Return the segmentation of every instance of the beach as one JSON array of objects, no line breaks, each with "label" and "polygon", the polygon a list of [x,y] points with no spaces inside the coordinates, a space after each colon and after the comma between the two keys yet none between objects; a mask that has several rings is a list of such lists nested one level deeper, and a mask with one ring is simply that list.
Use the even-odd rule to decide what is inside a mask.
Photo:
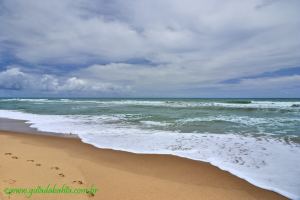
[{"label": "beach", "polygon": [[227,172],[221,170],[207,163],[192,160],[169,155],[137,154],[120,151],[96,148],[91,145],[83,143],[77,138],[72,138],[50,135],[33,134],[4,131],[0,131],[0,185],[1,189],[0,198],[1,199],[29,199],[23,195],[11,195],[10,198],[3,192],[4,188],[20,187],[21,188],[33,188],[37,186],[47,186],[48,184],[67,185],[71,187],[86,188],[93,186],[98,189],[96,195],[86,194],[33,194],[30,199],[108,199],[112,200],[117,199],[127,200],[140,199],[186,199],[190,200],[195,199],[284,199],[286,198],[273,192],[259,188]]},{"label": "beach", "polygon": [[[295,178],[300,175],[299,110],[300,99],[141,99],[0,99],[0,131],[9,132],[0,148],[9,147],[18,147],[17,150],[1,149],[4,161],[9,161],[19,169],[22,163],[26,167],[33,166],[27,172],[43,169],[41,177],[48,177],[43,183],[23,184],[21,189],[39,192],[67,189],[62,198],[78,198],[84,196],[95,187],[99,190],[95,196],[101,194],[107,197],[122,189],[121,195],[133,200],[136,196],[141,199],[148,197],[153,200],[156,194],[161,199],[173,198],[192,199],[191,195],[198,197],[202,195],[216,199],[215,189],[221,190],[220,197],[235,198],[230,196],[246,192],[249,197],[262,197],[261,193],[249,188],[261,188],[272,191],[291,199],[299,199],[299,179]],[[6,184],[12,183],[16,184],[17,180],[8,177],[1,181]],[[0,167],[2,175],[14,168],[8,165],[8,171]],[[30,148],[29,158],[22,153]],[[117,178],[127,176],[123,172],[130,172],[130,178]],[[92,177],[92,181],[88,180],[82,171]],[[45,194],[32,194],[39,197],[44,199]],[[113,180],[114,190],[110,186],[103,191]],[[143,193],[144,197],[134,194],[138,191]],[[88,161],[92,161],[94,167],[89,167]],[[240,187],[244,184],[248,185],[242,191]],[[120,199],[118,195],[108,199]],[[34,174],[40,181],[44,179]],[[130,196],[122,194],[126,190]],[[127,180],[139,180],[132,183]],[[22,195],[10,195],[15,198]],[[113,168],[114,172],[107,175]],[[69,169],[74,169],[70,172],[65,172]],[[11,174],[20,174],[18,171]],[[66,182],[56,182],[61,180]]]},{"label": "beach", "polygon": [[66,199],[133,200],[254,199],[283,199],[300,200],[300,1],[258,0],[248,1],[194,0],[184,1],[176,0],[140,1],[98,0],[58,0],[44,1],[0,0],[0,67],[0,199],[43,199],[53,200]]}]

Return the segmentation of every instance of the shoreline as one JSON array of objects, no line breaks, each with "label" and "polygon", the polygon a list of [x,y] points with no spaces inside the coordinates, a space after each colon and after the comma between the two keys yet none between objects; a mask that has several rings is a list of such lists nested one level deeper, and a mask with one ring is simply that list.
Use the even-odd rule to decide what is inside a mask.
[{"label": "shoreline", "polygon": [[[0,131],[1,169],[10,169],[7,171],[13,171],[11,165],[20,162],[25,168],[22,174],[17,176],[18,172],[12,173],[14,177],[9,179],[16,180],[15,186],[27,186],[37,183],[41,184],[53,182],[58,183],[69,182],[72,186],[72,179],[69,179],[69,175],[63,178],[55,176],[51,170],[45,169],[41,171],[46,172],[37,181],[31,181],[27,174],[32,173],[36,167],[26,169],[27,164],[22,157],[26,157],[25,152],[32,155],[31,158],[38,158],[49,165],[54,162],[63,166],[64,173],[76,176],[85,183],[97,185],[100,189],[98,197],[109,199],[198,199],[202,196],[205,199],[238,199],[242,198],[255,199],[285,199],[287,198],[272,191],[265,190],[255,186],[240,178],[207,163],[171,155],[147,154],[138,154],[114,150],[104,149],[100,149],[89,144],[84,143],[78,138],[73,138],[61,136],[54,134],[29,134],[16,132]],[[14,154],[21,154],[20,159],[16,160],[12,160],[5,156],[6,151],[10,151]],[[67,199],[73,195],[66,195],[57,199]],[[76,195],[76,199],[86,198],[86,196]],[[4,178],[5,171],[1,171],[0,178]],[[37,195],[31,199],[37,197],[47,197],[44,195]],[[5,199],[2,189],[0,197]],[[5,186],[2,180],[1,189]],[[130,185],[134,185],[136,189],[129,187]],[[105,177],[106,182],[100,181]],[[60,155],[60,157],[52,157],[55,155]],[[44,164],[39,168],[43,169]],[[11,185],[6,183],[6,187]],[[20,185],[17,179],[20,179]]]}]

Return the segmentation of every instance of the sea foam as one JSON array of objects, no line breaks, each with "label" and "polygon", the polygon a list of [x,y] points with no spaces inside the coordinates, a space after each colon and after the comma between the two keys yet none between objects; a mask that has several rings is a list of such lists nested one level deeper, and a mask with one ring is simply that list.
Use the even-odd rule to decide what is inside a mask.
[{"label": "sea foam", "polygon": [[[31,126],[41,131],[60,133],[70,133],[77,134],[83,142],[88,143],[100,148],[105,148],[139,153],[152,154],[170,154],[197,160],[208,162],[222,169],[230,172],[260,187],[275,191],[293,199],[300,199],[300,180],[296,177],[300,177],[300,148],[299,144],[266,136],[259,136],[255,137],[251,136],[234,134],[201,133],[181,133],[174,131],[161,131],[149,129],[141,129],[141,127],[119,123],[111,123],[120,121],[126,115],[101,115],[97,116],[81,115],[42,115],[26,113],[18,111],[0,110],[0,117],[13,119],[26,120]],[[146,121],[144,123],[153,126],[152,122]],[[163,125],[165,124],[153,124],[155,125]]]}]

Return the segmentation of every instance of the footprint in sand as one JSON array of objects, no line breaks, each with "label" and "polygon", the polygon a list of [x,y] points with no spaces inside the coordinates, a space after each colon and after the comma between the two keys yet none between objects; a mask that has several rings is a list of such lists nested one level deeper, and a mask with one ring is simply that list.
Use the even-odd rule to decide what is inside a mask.
[{"label": "footprint in sand", "polygon": [[52,170],[59,170],[60,168],[56,166],[55,167],[51,167]]},{"label": "footprint in sand", "polygon": [[41,164],[39,163],[37,163],[36,166],[41,166]]},{"label": "footprint in sand", "polygon": [[85,192],[87,193],[89,197],[94,197],[95,195],[95,194],[89,191]]},{"label": "footprint in sand", "polygon": [[3,155],[11,155],[13,154],[8,152]]},{"label": "footprint in sand", "polygon": [[58,174],[60,177],[64,177],[66,176],[62,173]]},{"label": "footprint in sand", "polygon": [[10,158],[14,159],[18,159],[18,157],[17,156],[13,156]]},{"label": "footprint in sand", "polygon": [[34,160],[27,160],[27,162],[34,162]]},{"label": "footprint in sand", "polygon": [[77,183],[81,185],[83,184],[83,181],[79,180],[80,181],[73,181],[73,183]]},{"label": "footprint in sand", "polygon": [[5,180],[3,181],[10,184],[14,184],[16,181],[17,180],[10,179],[9,180]]}]

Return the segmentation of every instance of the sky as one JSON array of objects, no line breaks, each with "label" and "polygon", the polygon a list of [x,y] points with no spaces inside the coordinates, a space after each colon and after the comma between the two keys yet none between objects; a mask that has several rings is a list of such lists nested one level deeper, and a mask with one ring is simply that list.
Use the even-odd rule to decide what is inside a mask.
[{"label": "sky", "polygon": [[231,97],[236,98],[259,97],[300,97],[300,0],[294,0],[183,0],[53,0],[49,1],[33,0],[0,0],[0,97],[209,97]]}]

